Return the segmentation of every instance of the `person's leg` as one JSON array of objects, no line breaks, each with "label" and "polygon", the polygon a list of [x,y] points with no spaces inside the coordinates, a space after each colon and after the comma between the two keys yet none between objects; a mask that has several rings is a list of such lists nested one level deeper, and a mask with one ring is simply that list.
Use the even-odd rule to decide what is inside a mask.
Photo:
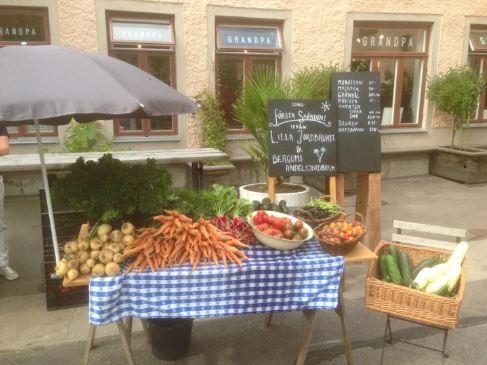
[{"label": "person's leg", "polygon": [[0,275],[2,275],[8,280],[14,280],[19,278],[19,275],[13,270],[9,267],[8,258],[8,250],[6,240],[6,231],[4,215],[4,186],[3,179],[0,175]]}]

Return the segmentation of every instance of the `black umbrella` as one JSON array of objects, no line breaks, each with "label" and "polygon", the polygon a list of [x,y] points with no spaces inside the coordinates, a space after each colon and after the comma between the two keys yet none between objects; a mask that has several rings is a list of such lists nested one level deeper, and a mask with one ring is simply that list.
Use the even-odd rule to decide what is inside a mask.
[{"label": "black umbrella", "polygon": [[136,67],[114,58],[97,54],[82,52],[59,46],[8,46],[0,49],[0,125],[13,126],[25,124],[35,124],[42,172],[56,258],[59,262],[59,252],[46,169],[39,128],[39,124],[52,125],[68,124],[72,118],[79,122],[87,122],[125,117],[152,118],[166,115],[192,113],[196,111],[196,104],[174,89],[147,73]]}]

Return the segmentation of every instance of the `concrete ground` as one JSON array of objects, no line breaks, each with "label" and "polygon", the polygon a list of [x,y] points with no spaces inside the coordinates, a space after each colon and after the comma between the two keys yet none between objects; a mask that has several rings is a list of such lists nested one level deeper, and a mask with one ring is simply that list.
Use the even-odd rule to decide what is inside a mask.
[{"label": "concrete ground", "polygon": [[[485,364],[484,349],[487,332],[487,314],[485,310],[487,275],[487,186],[469,187],[431,176],[384,180],[382,214],[383,238],[390,238],[393,218],[469,229],[468,279],[459,328],[450,332],[448,346],[449,357],[444,364]],[[0,278],[0,364],[12,365],[49,364],[79,364],[83,353],[84,340],[88,329],[87,307],[46,312],[44,294],[38,292],[42,281],[38,278],[41,262],[40,226],[23,227],[27,217],[37,217],[39,213],[36,201],[13,200],[7,202],[7,222],[13,262],[23,275],[22,281],[7,283]],[[173,363],[177,365],[204,365],[291,364],[294,360],[302,338],[304,322],[300,313],[276,314],[271,327],[265,328],[263,315],[250,315],[194,321],[190,353],[185,359]],[[366,310],[364,306],[364,283],[367,266],[361,265],[347,266],[345,301],[348,329],[356,364],[378,364],[380,359],[385,318],[382,314]],[[338,318],[333,311],[320,312],[306,365],[346,363],[344,355]],[[125,359],[114,325],[102,327],[98,332],[96,346],[91,360],[91,364],[125,364]],[[384,364],[441,364],[440,354],[403,344],[397,343],[385,350]],[[394,320],[393,327],[397,336],[423,345],[441,346],[442,334],[430,328]],[[136,321],[133,343],[134,354],[138,364],[165,364],[153,356],[140,330],[140,323]],[[353,197],[347,197],[347,207],[353,207]]]}]

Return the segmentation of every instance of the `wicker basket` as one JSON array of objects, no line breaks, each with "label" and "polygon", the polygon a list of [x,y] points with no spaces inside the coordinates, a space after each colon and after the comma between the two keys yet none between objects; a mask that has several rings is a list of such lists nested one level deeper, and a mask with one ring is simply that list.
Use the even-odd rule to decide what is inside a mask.
[{"label": "wicker basket", "polygon": [[[329,225],[329,223],[323,223],[314,228],[314,236],[315,238],[326,252],[334,256],[344,255],[353,250],[359,241],[364,237],[367,232],[365,229],[363,234],[359,236],[352,240],[342,243],[338,243],[329,241],[322,239],[319,233],[323,228]],[[358,222],[365,226],[363,217],[360,213],[356,212],[357,213],[347,214],[336,220],[336,222],[343,221],[352,221],[346,218],[354,216]]]},{"label": "wicker basket", "polygon": [[[368,309],[390,314],[395,317],[401,318],[424,324],[446,329],[451,329],[456,327],[458,323],[459,311],[462,302],[465,285],[466,275],[466,270],[465,259],[462,265],[462,270],[457,293],[455,297],[447,297],[426,293],[422,291],[383,281],[379,279],[379,273],[378,260],[370,263],[366,284],[366,306]],[[386,242],[382,241],[378,246],[374,252],[378,255],[390,245],[395,245],[399,251],[407,251],[413,264],[416,265],[424,259],[439,255],[446,259],[450,256],[451,252],[440,249]]]},{"label": "wicker basket", "polygon": [[[305,222],[313,228],[321,224],[328,224],[341,218],[344,214],[341,212],[334,216],[323,219],[314,219],[310,213],[303,209],[297,209],[292,212],[293,216],[300,219]],[[329,201],[332,197],[328,195],[324,195],[319,197],[320,201],[321,200]]]}]

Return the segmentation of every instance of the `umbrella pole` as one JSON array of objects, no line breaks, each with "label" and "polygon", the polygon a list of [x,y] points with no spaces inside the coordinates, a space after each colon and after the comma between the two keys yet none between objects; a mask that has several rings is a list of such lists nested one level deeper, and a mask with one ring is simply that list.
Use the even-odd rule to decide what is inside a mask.
[{"label": "umbrella pole", "polygon": [[37,118],[34,122],[35,124],[36,136],[39,154],[43,181],[43,185],[45,190],[45,195],[47,204],[49,220],[52,237],[53,244],[56,264],[60,261],[59,249],[55,224],[52,205],[49,185],[47,175],[44,153],[42,145],[42,141],[40,133],[40,127]]}]

